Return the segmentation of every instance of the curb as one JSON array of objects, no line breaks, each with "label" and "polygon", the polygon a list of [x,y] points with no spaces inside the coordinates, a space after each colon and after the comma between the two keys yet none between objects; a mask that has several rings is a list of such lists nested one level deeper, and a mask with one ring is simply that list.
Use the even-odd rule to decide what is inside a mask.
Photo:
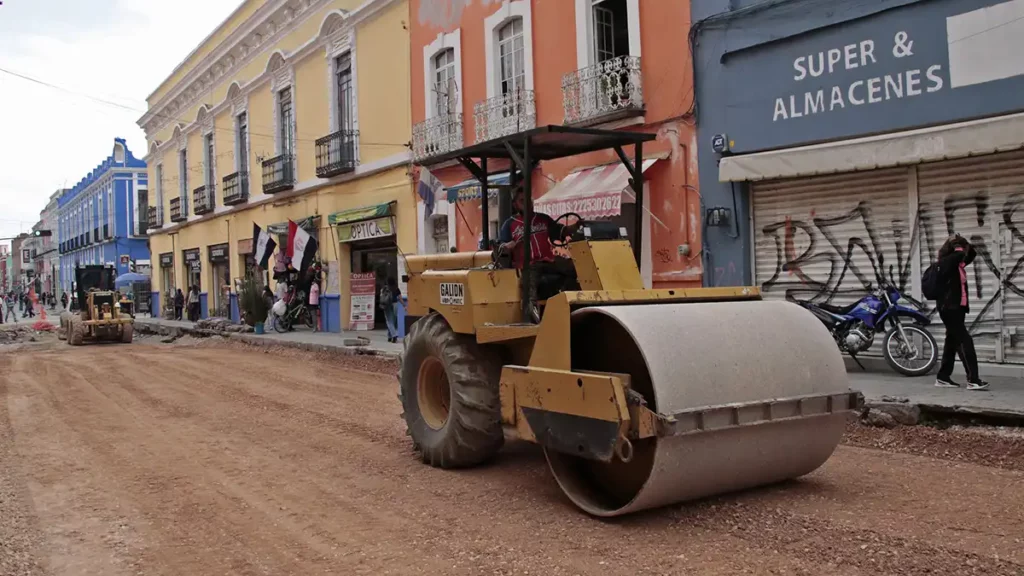
[{"label": "curb", "polygon": [[[872,373],[879,372],[898,374],[888,366],[883,357],[857,357],[866,369],[862,369],[849,355],[843,355],[844,362],[847,372]],[[986,377],[1009,378],[1024,379],[1024,365],[1015,364],[979,363],[979,371]],[[953,371],[955,376],[966,377],[963,367],[958,360]],[[929,372],[929,376],[938,373],[938,365]]]},{"label": "curb", "polygon": [[252,334],[193,328],[173,327],[145,322],[141,323],[136,322],[136,329],[139,333],[167,336],[193,335],[201,337],[221,336],[237,342],[259,347],[284,347],[314,352],[322,352],[350,356],[375,356],[392,360],[400,360],[401,353],[381,350],[367,346],[351,346],[318,344],[275,339],[258,336]]}]

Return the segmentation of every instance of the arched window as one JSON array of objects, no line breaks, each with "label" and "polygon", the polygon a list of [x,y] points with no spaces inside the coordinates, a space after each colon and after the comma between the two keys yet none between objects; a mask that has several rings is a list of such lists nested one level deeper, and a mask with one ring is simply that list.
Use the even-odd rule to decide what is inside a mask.
[{"label": "arched window", "polygon": [[446,48],[437,54],[433,60],[434,77],[433,88],[435,99],[435,107],[437,115],[446,115],[452,112],[456,103],[451,101],[454,95],[453,83],[456,82],[455,52],[453,48]]},{"label": "arched window", "polygon": [[500,89],[502,94],[516,93],[525,89],[524,41],[523,34],[523,18],[515,18],[510,20],[499,29],[498,36],[499,78]]}]

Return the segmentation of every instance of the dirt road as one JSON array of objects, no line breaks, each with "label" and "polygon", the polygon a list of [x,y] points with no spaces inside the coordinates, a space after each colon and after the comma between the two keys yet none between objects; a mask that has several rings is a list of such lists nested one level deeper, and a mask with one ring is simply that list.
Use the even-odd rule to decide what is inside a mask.
[{"label": "dirt road", "polygon": [[[130,346],[59,347],[0,354],[0,574],[104,575],[319,574],[690,574],[713,575],[762,574],[852,575],[887,574],[1024,574],[1024,471],[997,456],[992,467],[968,462],[954,452],[933,451],[932,457],[843,445],[826,466],[801,481],[605,522],[582,515],[563,498],[535,447],[512,443],[493,466],[452,473],[424,466],[415,459],[400,420],[393,366],[370,359],[336,359],[223,346],[174,347],[137,343]],[[1005,450],[1019,450],[1023,440],[1010,437]],[[858,444],[876,442],[858,433]]]}]

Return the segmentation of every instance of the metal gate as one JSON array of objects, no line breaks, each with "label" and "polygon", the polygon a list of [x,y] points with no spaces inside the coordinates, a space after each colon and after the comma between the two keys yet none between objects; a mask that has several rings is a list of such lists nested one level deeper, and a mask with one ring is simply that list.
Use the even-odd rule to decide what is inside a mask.
[{"label": "metal gate", "polygon": [[[1024,322],[1024,183],[1024,150],[976,157],[925,164],[918,166],[919,214],[921,225],[921,250],[922,268],[934,260],[940,245],[955,232],[968,238],[976,248],[978,255],[973,265],[967,269],[971,311],[967,321],[981,361],[1024,363],[1024,343],[1019,342],[1021,327]],[[932,331],[941,343],[943,335],[940,325]]]}]

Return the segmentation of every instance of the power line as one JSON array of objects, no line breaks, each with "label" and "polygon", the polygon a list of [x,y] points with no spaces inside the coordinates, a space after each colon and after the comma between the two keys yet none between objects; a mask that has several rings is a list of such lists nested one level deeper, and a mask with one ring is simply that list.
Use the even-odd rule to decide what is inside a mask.
[{"label": "power line", "polygon": [[[147,111],[81,92],[65,88],[46,81],[0,67],[0,72],[13,76],[20,79],[58,91],[88,99],[98,103],[145,115]],[[408,143],[386,143],[359,141],[359,145],[387,147],[406,147]],[[155,114],[156,117],[176,122],[187,123],[193,123],[185,118],[164,114]],[[254,132],[250,130],[247,135],[274,139],[277,135],[258,132]],[[310,133],[298,132],[294,140],[298,142],[311,142],[315,143],[318,137],[308,138],[302,138],[297,135]],[[237,131],[232,128],[218,127],[214,125],[212,129],[229,132],[233,134]],[[249,123],[249,127],[268,128],[273,130],[273,126]]]}]

